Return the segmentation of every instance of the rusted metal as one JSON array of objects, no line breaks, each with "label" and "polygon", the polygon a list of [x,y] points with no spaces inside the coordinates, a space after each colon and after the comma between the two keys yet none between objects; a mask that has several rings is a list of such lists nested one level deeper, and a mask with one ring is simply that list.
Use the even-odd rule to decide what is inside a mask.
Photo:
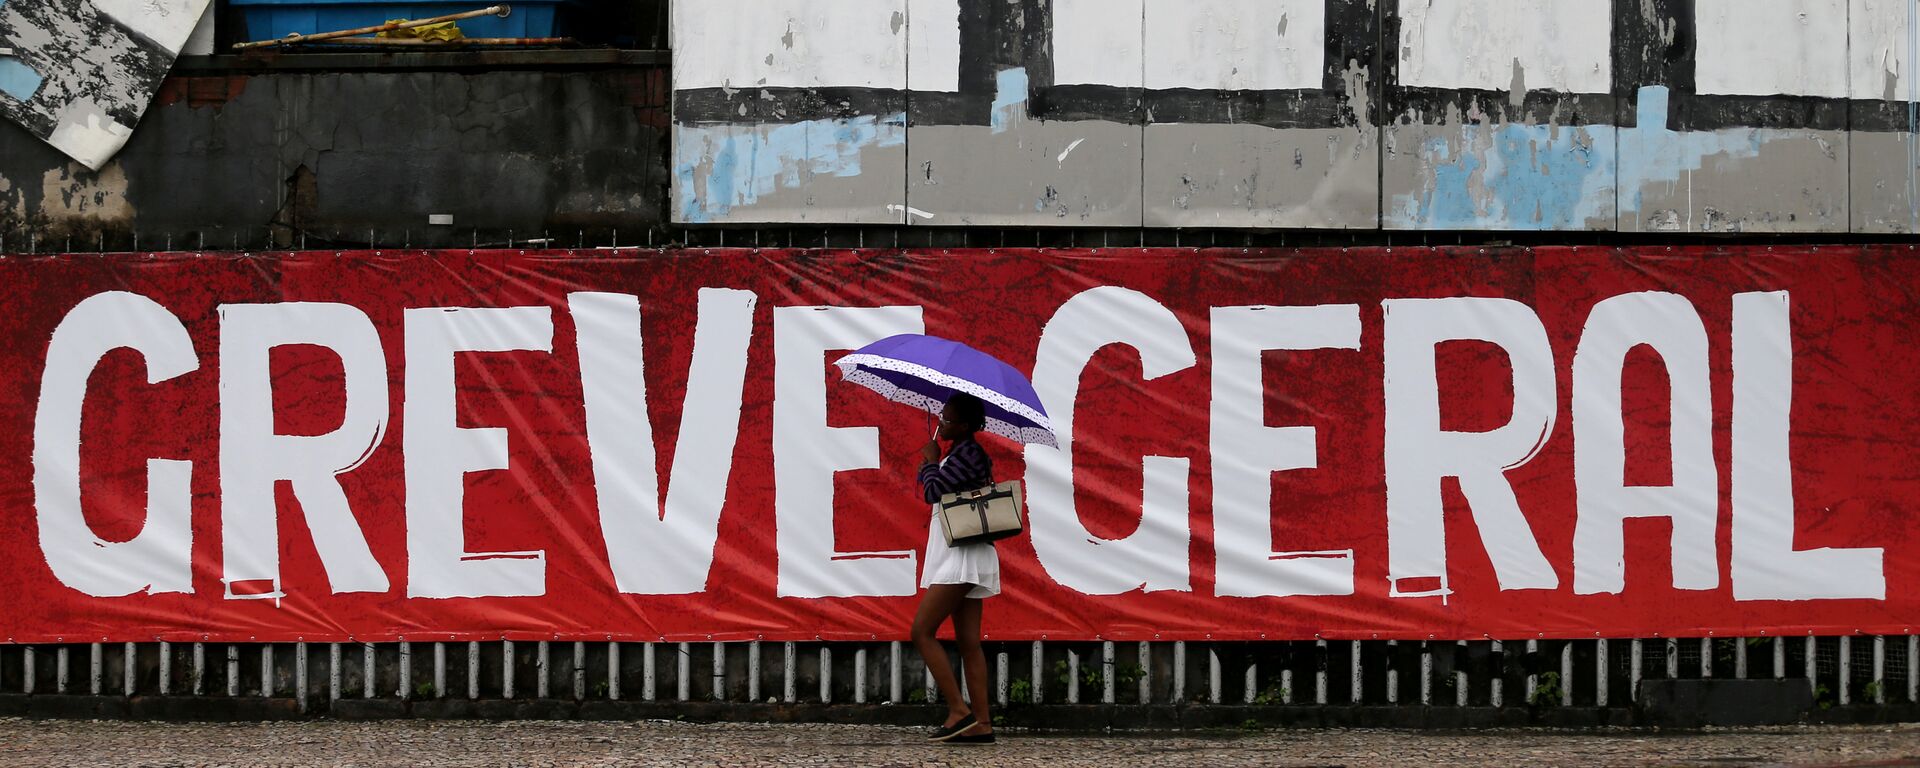
[{"label": "rusted metal", "polygon": [[512,12],[509,5],[495,5],[482,9],[422,19],[394,21],[379,25],[352,29],[304,35],[297,33],[278,39],[237,43],[232,48],[240,50],[314,42],[411,28],[490,15],[506,17]]}]

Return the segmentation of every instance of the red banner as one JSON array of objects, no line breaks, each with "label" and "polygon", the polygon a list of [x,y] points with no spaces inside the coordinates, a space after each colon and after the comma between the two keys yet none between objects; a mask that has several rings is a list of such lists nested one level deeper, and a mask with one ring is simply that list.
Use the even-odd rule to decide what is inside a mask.
[{"label": "red banner", "polygon": [[32,257],[0,260],[7,300],[0,447],[17,469],[0,476],[0,631],[11,642],[170,639],[900,639],[909,625],[930,514],[912,479],[929,417],[840,380],[830,363],[844,351],[899,332],[957,338],[1029,372],[1062,438],[1060,450],[984,438],[999,478],[1025,481],[1030,532],[998,544],[1005,592],[987,603],[990,639],[1510,638],[1909,632],[1918,619],[1915,506],[1920,505],[1920,274],[1907,247],[1790,248],[915,251],[422,252]]}]

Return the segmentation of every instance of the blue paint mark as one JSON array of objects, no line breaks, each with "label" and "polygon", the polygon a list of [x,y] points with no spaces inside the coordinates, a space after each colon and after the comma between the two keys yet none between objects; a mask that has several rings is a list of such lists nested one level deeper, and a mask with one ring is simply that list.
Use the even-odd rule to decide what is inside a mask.
[{"label": "blue paint mark", "polygon": [[1418,148],[1421,160],[1433,170],[1428,185],[1417,193],[1397,196],[1387,219],[1395,226],[1416,228],[1550,230],[1586,228],[1589,219],[1612,220],[1616,161],[1613,128],[1605,126],[1574,127],[1510,124],[1501,126],[1462,125],[1456,138],[1434,137]]},{"label": "blue paint mark", "polygon": [[798,189],[811,176],[858,177],[862,172],[862,152],[867,149],[903,146],[906,139],[906,116],[902,113],[885,117],[867,116],[843,120],[818,120],[782,125],[675,126],[676,207],[685,223],[707,223],[731,213],[735,208],[751,206],[779,189]]},{"label": "blue paint mark", "polygon": [[993,133],[1002,133],[1006,131],[1011,120],[1018,116],[1025,116],[1029,93],[1029,78],[1025,67],[999,71],[996,76],[996,94],[990,110],[990,124]]},{"label": "blue paint mark", "polygon": [[1688,211],[1643,211],[1644,190],[1652,186],[1680,184],[1710,159],[1725,161],[1756,157],[1764,144],[1781,139],[1806,140],[1806,131],[1740,128],[1682,133],[1668,129],[1670,94],[1666,86],[1646,86],[1637,93],[1637,118],[1635,126],[1462,125],[1455,135],[1433,137],[1414,149],[1431,175],[1421,190],[1395,196],[1385,216],[1390,226],[1401,228],[1554,230],[1586,228],[1588,220],[1608,220],[1616,203],[1622,223],[1631,216],[1635,224],[1623,227],[1637,230],[1694,229]]},{"label": "blue paint mark", "polygon": [[23,62],[13,56],[0,56],[0,91],[21,102],[31,101],[44,81],[41,75]]},{"label": "blue paint mark", "polygon": [[[1783,138],[1805,139],[1805,133],[1770,129],[1735,128],[1716,131],[1678,132],[1669,129],[1670,92],[1666,86],[1646,86],[1638,92],[1636,125],[1620,133],[1620,149],[1624,160],[1620,169],[1621,217],[1634,216],[1638,229],[1671,228],[1693,230],[1691,211],[1651,212],[1644,210],[1643,191],[1651,185],[1690,183],[1689,174],[1701,169],[1708,158],[1742,159],[1756,157],[1764,143]],[[1644,224],[1649,213],[1668,218],[1650,227]]]}]

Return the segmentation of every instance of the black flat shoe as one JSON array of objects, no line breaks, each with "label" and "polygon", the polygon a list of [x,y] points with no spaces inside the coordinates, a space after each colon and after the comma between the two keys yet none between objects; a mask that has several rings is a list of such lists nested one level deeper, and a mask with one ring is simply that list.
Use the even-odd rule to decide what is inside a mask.
[{"label": "black flat shoe", "polygon": [[967,730],[975,726],[977,722],[973,714],[968,714],[951,726],[945,726],[935,729],[928,737],[929,742],[947,742],[955,739]]},{"label": "black flat shoe", "polygon": [[963,745],[991,744],[995,743],[995,735],[991,732],[975,735],[962,735],[951,738],[944,742],[948,744]]}]

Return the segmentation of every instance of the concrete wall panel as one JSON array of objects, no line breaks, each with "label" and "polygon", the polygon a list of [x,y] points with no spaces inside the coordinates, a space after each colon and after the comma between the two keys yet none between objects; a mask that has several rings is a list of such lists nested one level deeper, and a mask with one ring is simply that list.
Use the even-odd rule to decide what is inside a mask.
[{"label": "concrete wall panel", "polygon": [[685,223],[766,223],[789,222],[859,224],[901,223],[907,153],[904,111],[892,115],[751,125],[676,125],[674,130],[673,181],[674,220]]},{"label": "concrete wall panel", "polygon": [[1847,104],[1837,99],[1846,93],[1847,0],[1768,0],[1753,2],[1653,0],[1657,15],[1632,20],[1643,26],[1635,37],[1650,42],[1629,65],[1635,75],[1621,82],[1620,131],[1619,229],[1631,232],[1844,232],[1849,228]]},{"label": "concrete wall panel", "polygon": [[1851,98],[1849,122],[1852,165],[1849,176],[1852,230],[1864,233],[1920,233],[1920,106],[1920,78],[1916,78],[1913,67],[1920,56],[1920,0],[1852,0],[1850,8]]},{"label": "concrete wall panel", "polygon": [[1858,131],[1849,135],[1853,159],[1850,176],[1851,194],[1852,231],[1860,233],[1920,233],[1920,195],[1920,145],[1920,134]]},{"label": "concrete wall panel", "polygon": [[1511,121],[1479,122],[1487,116],[1469,118],[1458,112],[1446,116],[1442,125],[1401,122],[1387,126],[1383,158],[1384,228],[1398,230],[1440,229],[1483,230],[1611,230],[1615,225],[1616,130],[1608,125],[1545,125]]},{"label": "concrete wall panel", "polygon": [[1392,10],[1399,47],[1388,54],[1396,79],[1387,86],[1389,116],[1382,136],[1382,223],[1386,229],[1551,230],[1609,230],[1615,226],[1617,164],[1609,30],[1613,29],[1608,3],[1502,0],[1492,4],[1459,0],[1402,0]]},{"label": "concrete wall panel", "polygon": [[1848,136],[1843,130],[1727,128],[1704,130],[1669,129],[1669,93],[1665,87],[1647,87],[1638,94],[1636,125],[1619,130],[1620,176],[1619,230],[1630,232],[1845,232],[1848,225],[1847,200]]},{"label": "concrete wall panel", "polygon": [[[752,2],[678,3],[673,14],[675,111],[671,218],[682,223],[900,223],[903,219],[909,41],[907,0],[756,0]],[[947,49],[936,3],[916,3],[927,10],[927,34],[917,40],[930,55]],[[930,84],[949,88],[957,70],[953,61],[927,61]],[[849,89],[879,89],[879,93],[857,105],[839,98]]]},{"label": "concrete wall panel", "polygon": [[1139,0],[1067,1],[1054,6],[1058,15],[1046,14],[1037,3],[974,2],[964,5],[962,40],[972,42],[962,55],[963,81],[959,99],[911,93],[906,182],[908,223],[917,225],[1068,226],[1137,227],[1141,222],[1142,133],[1138,120],[1140,90],[1125,84],[1139,81],[1142,32]]},{"label": "concrete wall panel", "polygon": [[1379,224],[1376,50],[1379,37],[1376,11],[1371,3],[1291,0],[1284,2],[1149,0],[1146,10],[1147,119],[1144,164],[1145,225],[1152,227],[1373,228]]},{"label": "concrete wall panel", "polygon": [[1138,227],[1141,221],[1141,126],[1099,121],[1041,121],[1017,115],[1006,118],[1000,131],[969,126],[915,126],[911,130],[908,194],[910,223],[926,225]]}]

